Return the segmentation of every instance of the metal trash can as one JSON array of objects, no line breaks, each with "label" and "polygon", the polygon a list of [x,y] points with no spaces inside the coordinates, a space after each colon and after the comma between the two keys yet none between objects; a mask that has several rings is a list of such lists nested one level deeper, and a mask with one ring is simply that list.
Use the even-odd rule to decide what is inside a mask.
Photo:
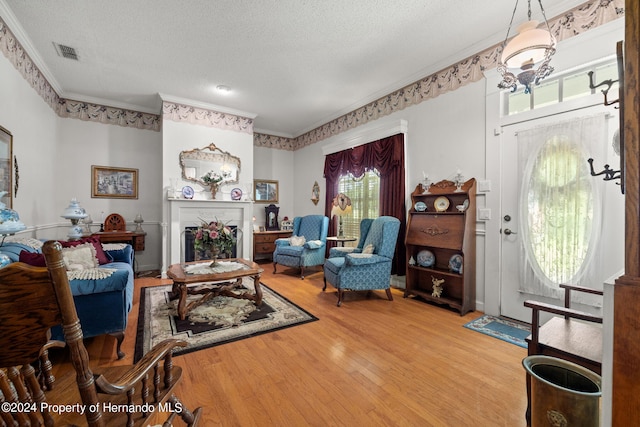
[{"label": "metal trash can", "polygon": [[601,376],[588,369],[574,363],[553,357],[538,355],[533,355],[524,358],[522,364],[530,377],[531,385],[531,400],[530,404],[531,422],[531,427],[549,426],[554,427],[566,427],[577,426],[584,427],[600,425],[600,409],[602,389]]}]

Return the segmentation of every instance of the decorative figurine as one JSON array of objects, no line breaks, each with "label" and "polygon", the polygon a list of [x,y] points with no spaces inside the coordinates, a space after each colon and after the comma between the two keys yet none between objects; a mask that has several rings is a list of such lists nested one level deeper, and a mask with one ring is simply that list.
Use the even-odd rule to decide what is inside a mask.
[{"label": "decorative figurine", "polygon": [[432,295],[433,297],[440,298],[442,294],[443,288],[443,284],[445,281],[445,279],[436,279],[433,275],[432,277],[433,288]]}]

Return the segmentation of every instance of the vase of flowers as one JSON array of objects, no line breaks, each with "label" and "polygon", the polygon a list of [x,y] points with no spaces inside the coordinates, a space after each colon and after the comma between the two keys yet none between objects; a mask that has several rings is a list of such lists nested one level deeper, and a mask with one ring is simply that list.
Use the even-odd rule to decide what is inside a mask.
[{"label": "vase of flowers", "polygon": [[203,220],[200,226],[194,232],[195,236],[194,241],[194,248],[197,252],[204,253],[212,260],[211,267],[215,266],[218,258],[221,254],[230,256],[236,240],[230,227],[216,219],[215,221],[207,222]]},{"label": "vase of flowers", "polygon": [[210,186],[211,195],[214,200],[220,184],[225,178],[223,174],[212,171],[210,171],[201,178],[203,182]]}]

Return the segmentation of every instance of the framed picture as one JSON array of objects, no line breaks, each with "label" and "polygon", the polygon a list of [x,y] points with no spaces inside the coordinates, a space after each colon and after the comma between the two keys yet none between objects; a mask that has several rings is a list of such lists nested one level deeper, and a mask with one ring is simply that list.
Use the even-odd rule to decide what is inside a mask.
[{"label": "framed picture", "polygon": [[0,187],[1,201],[5,204],[7,208],[12,208],[12,134],[7,130],[1,127],[0,128]]},{"label": "framed picture", "polygon": [[254,179],[254,202],[259,203],[278,203],[278,180],[268,180]]},{"label": "framed picture", "polygon": [[123,198],[138,199],[138,169],[108,167],[92,165],[92,198]]}]

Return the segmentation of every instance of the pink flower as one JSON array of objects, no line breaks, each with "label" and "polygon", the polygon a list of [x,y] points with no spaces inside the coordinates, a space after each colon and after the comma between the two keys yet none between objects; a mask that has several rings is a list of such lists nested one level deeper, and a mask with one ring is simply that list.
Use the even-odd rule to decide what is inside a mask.
[{"label": "pink flower", "polygon": [[219,234],[217,230],[211,230],[209,234],[210,238],[215,240],[216,239],[219,237]]},{"label": "pink flower", "polygon": [[197,240],[201,240],[203,236],[202,229],[198,229],[196,233],[195,237]]}]

